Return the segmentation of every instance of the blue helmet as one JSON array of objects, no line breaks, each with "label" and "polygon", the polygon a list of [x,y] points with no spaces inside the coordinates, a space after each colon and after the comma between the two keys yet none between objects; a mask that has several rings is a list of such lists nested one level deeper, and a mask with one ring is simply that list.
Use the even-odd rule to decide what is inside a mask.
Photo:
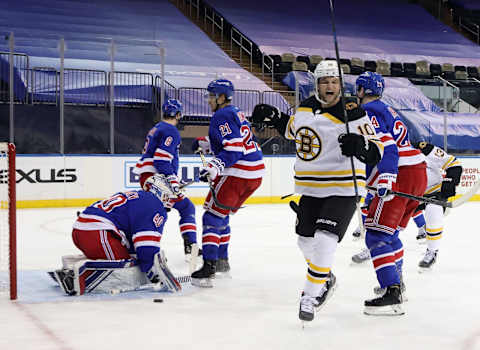
[{"label": "blue helmet", "polygon": [[360,87],[363,87],[366,95],[382,96],[385,87],[385,83],[384,78],[380,74],[373,72],[367,71],[362,74],[357,78],[356,83],[356,90],[358,91]]},{"label": "blue helmet", "polygon": [[181,102],[175,99],[168,99],[162,106],[162,111],[164,116],[174,117],[178,114],[176,113],[181,113],[182,115],[183,110]]},{"label": "blue helmet", "polygon": [[233,96],[234,91],[234,87],[231,81],[230,81],[226,79],[218,79],[209,83],[208,88],[207,86],[207,91],[216,95],[217,99],[221,94],[224,94],[227,100],[231,100]]}]

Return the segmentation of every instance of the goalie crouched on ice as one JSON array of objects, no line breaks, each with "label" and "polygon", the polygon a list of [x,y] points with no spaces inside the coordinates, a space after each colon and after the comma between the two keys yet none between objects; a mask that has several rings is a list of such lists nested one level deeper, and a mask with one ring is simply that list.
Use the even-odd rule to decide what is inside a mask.
[{"label": "goalie crouched on ice", "polygon": [[325,303],[335,286],[335,277],[331,272],[337,245],[342,239],[355,211],[356,205],[356,195],[351,161],[347,156],[354,156],[353,162],[360,194],[364,194],[366,168],[364,163],[375,164],[380,160],[383,152],[383,145],[375,136],[374,128],[364,110],[353,104],[347,104],[347,112],[350,129],[362,134],[345,134],[346,130],[344,112],[340,92],[339,68],[336,61],[322,61],[317,66],[314,73],[316,84],[315,95],[303,101],[292,116],[281,113],[277,108],[264,104],[255,106],[252,117],[254,123],[275,128],[282,135],[296,143],[295,178],[295,192],[302,195],[298,205],[291,203],[297,215],[296,232],[299,236],[298,244],[307,262],[307,275],[300,304],[299,317],[302,321],[313,321],[315,311]]},{"label": "goalie crouched on ice", "polygon": [[151,283],[160,284],[169,291],[179,290],[180,286],[167,267],[160,250],[160,243],[164,225],[167,219],[167,214],[160,198],[162,189],[157,185],[166,182],[158,174],[150,179],[151,184],[149,192],[140,190],[136,191],[119,192],[107,199],[98,201],[87,207],[77,218],[73,226],[72,238],[75,246],[81,250],[84,255],[63,257],[63,268],[52,273],[64,291],[70,295],[80,295],[90,292],[111,292],[115,290],[134,290],[142,285]]}]

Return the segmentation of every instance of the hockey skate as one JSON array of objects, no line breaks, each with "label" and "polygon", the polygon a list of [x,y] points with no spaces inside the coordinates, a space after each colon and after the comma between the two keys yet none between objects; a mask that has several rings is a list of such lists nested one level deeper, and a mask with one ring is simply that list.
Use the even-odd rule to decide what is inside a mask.
[{"label": "hockey skate", "polygon": [[336,276],[331,272],[329,278],[327,281],[321,295],[317,297],[313,297],[306,295],[303,293],[300,301],[299,314],[299,319],[303,321],[312,321],[316,312],[320,311],[321,309],[331,297],[336,288]]},{"label": "hockey skate", "polygon": [[74,270],[62,269],[60,270],[56,270],[54,273],[55,278],[64,292],[69,295],[73,296],[77,294],[74,287]]},{"label": "hockey skate", "polygon": [[215,278],[216,266],[216,261],[212,260],[204,260],[202,268],[196,271],[191,275],[192,279],[192,285],[199,287],[206,288],[212,288],[213,286],[212,280]]},{"label": "hockey skate", "polygon": [[405,313],[402,308],[403,298],[402,300],[401,288],[399,284],[387,286],[385,293],[380,297],[365,301],[364,304],[365,305],[364,314],[369,315],[384,315],[391,316],[402,315]]},{"label": "hockey skate", "polygon": [[[193,243],[191,242],[190,241],[186,235],[184,237],[183,235],[184,247],[185,261],[189,264],[191,260],[192,248]],[[200,247],[198,250],[198,256],[202,256],[202,250]]]},{"label": "hockey skate", "polygon": [[[402,295],[402,299],[404,303],[405,302],[408,301],[406,295],[405,297],[406,287],[404,282],[403,281],[403,277],[401,273],[400,275],[400,287]],[[381,288],[380,286],[376,286],[375,288],[374,286],[374,293],[381,296],[384,295],[387,289],[388,288]]]},{"label": "hockey skate", "polygon": [[222,259],[223,258],[219,258],[216,263],[216,278],[231,278],[230,271],[230,267],[229,263],[228,258]]},{"label": "hockey skate", "polygon": [[352,262],[359,264],[364,262],[370,260],[370,252],[368,248],[363,248],[362,251],[352,256]]},{"label": "hockey skate", "polygon": [[417,242],[421,244],[426,243],[426,230],[425,225],[419,228],[418,229],[418,233],[416,237]]},{"label": "hockey skate", "polygon": [[432,269],[433,264],[435,264],[437,259],[438,250],[431,250],[427,248],[424,258],[419,262],[420,273],[424,272],[429,271]]}]

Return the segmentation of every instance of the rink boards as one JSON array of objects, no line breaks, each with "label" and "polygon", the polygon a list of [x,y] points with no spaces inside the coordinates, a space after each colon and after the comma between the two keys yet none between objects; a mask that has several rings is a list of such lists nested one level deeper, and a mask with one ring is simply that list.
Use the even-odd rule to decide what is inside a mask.
[{"label": "rink boards", "polygon": [[[139,189],[138,177],[132,171],[139,156],[123,155],[101,155],[95,156],[71,155],[67,156],[53,155],[17,155],[17,207],[22,208],[85,206],[96,200],[107,197],[116,192],[135,189]],[[286,202],[292,198],[281,201],[280,196],[293,192],[293,165],[296,157],[292,156],[265,156],[266,173],[261,186],[247,202],[251,204],[256,203],[275,203]],[[476,182],[480,175],[480,157],[459,157],[464,168],[462,179],[458,193],[463,193]],[[186,181],[197,179],[201,164],[200,157],[180,157],[179,177]],[[202,203],[209,188],[204,183],[196,183],[188,187],[187,194],[196,204]],[[472,200],[480,200],[478,193]],[[0,181],[2,175],[0,171]]]}]

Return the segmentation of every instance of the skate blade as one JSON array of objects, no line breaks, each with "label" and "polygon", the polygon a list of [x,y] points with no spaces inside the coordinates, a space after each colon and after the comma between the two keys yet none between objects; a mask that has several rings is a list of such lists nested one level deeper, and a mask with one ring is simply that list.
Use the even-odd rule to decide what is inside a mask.
[{"label": "skate blade", "polygon": [[191,283],[194,286],[202,288],[213,288],[213,282],[211,278],[198,279],[192,278]]},{"label": "skate blade", "polygon": [[352,257],[351,261],[351,265],[360,265],[368,261],[370,261],[370,258],[366,259],[355,259]]},{"label": "skate blade", "polygon": [[313,321],[314,317],[314,314],[304,313],[305,312],[300,312],[299,314],[299,318],[302,323],[302,329],[306,321],[307,323]]},{"label": "skate blade", "polygon": [[216,272],[215,277],[217,279],[232,279],[232,277],[229,271],[227,272]]},{"label": "skate blade", "polygon": [[417,244],[422,245],[426,244],[427,242],[428,241],[424,238],[422,239],[417,239]]},{"label": "skate blade", "polygon": [[334,286],[330,288],[327,292],[327,295],[324,302],[322,304],[315,307],[315,311],[318,312],[322,310],[333,295],[338,286],[338,282],[336,282]]},{"label": "skate blade", "polygon": [[431,267],[429,268],[425,268],[419,267],[418,272],[420,274],[427,274],[432,272],[432,268]]},{"label": "skate blade", "polygon": [[372,307],[366,306],[364,310],[364,314],[368,315],[377,316],[397,316],[404,315],[405,313],[400,303],[395,305],[390,305],[378,307]]},{"label": "skate blade", "polygon": [[59,283],[57,279],[54,271],[49,271],[47,272],[48,274],[52,279],[54,281],[58,284]]}]

